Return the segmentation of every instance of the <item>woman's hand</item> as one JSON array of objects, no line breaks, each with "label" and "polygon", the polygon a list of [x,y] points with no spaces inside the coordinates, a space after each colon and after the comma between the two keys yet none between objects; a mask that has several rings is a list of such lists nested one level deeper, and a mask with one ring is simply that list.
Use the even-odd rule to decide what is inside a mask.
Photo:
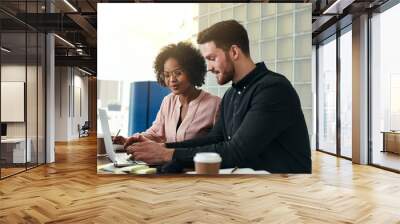
[{"label": "woman's hand", "polygon": [[121,136],[112,136],[112,140],[113,144],[124,145],[127,139],[125,137]]},{"label": "woman's hand", "polygon": [[124,143],[124,147],[125,149],[131,145],[138,142],[143,141],[140,134],[137,133],[135,134],[130,137],[128,137]]}]

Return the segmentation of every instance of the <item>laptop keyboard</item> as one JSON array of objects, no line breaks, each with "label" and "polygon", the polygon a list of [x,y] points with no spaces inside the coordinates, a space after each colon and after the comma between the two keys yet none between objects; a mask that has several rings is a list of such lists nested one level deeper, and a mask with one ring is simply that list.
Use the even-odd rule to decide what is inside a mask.
[{"label": "laptop keyboard", "polygon": [[116,157],[116,160],[120,163],[125,163],[127,162],[137,164],[146,164],[145,162],[133,160],[131,159],[131,155],[129,155],[125,153],[117,153],[115,159]]},{"label": "laptop keyboard", "polygon": [[117,153],[115,158],[116,158],[117,161],[130,161],[130,156],[128,154],[124,153]]}]

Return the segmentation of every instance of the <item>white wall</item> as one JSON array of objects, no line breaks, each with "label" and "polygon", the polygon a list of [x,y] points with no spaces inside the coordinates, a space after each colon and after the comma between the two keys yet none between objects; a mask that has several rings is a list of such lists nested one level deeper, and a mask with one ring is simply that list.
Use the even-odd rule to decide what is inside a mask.
[{"label": "white wall", "polygon": [[72,133],[73,138],[77,138],[79,134],[77,128],[78,124],[83,125],[85,121],[88,121],[88,78],[86,77],[81,76],[81,72],[77,74],[77,70],[75,68],[74,73],[74,84],[73,82],[74,88],[73,87],[74,91],[72,98],[74,99],[74,107],[72,113],[72,118],[73,116],[71,127],[72,125],[71,135]]},{"label": "white wall", "polygon": [[[36,73],[36,68],[32,66],[25,67],[25,65],[11,64],[7,64],[9,65],[2,65],[1,68],[1,81],[18,81],[27,83],[26,82],[25,78],[26,74],[26,70],[30,75],[33,71]],[[25,122],[8,122],[7,125],[7,136],[10,137],[25,137],[25,126],[26,126]],[[28,97],[33,96],[31,97],[36,96],[36,92],[32,93],[28,92],[27,95]],[[28,113],[28,119],[30,122],[31,118]],[[7,110],[7,108],[1,108],[1,110]],[[32,100],[28,100],[29,102]]]},{"label": "white wall", "polygon": [[[24,105],[22,109],[24,114],[26,111],[26,121],[22,122],[7,122],[7,137],[12,138],[25,138],[25,134],[31,141],[30,149],[31,148],[32,161],[35,162],[38,157],[40,163],[44,163],[44,159],[45,141],[44,136],[45,132],[44,128],[45,122],[44,111],[44,92],[45,94],[44,85],[44,75],[41,66],[31,65],[25,66],[25,64],[20,64],[14,63],[12,64],[3,64],[1,67],[1,81],[12,81],[25,82],[26,86],[26,106]],[[2,111],[7,110],[13,110],[10,108],[1,108]],[[11,111],[6,111],[10,113]]]},{"label": "white wall", "polygon": [[83,125],[88,119],[88,78],[83,76],[83,73],[76,69],[71,67],[56,67],[56,80],[55,87],[56,85],[55,98],[55,122],[56,126],[55,137],[55,141],[68,141],[78,138],[78,124]]},{"label": "white wall", "polygon": [[68,102],[69,98],[68,93],[68,87],[70,82],[68,74],[68,67],[56,67],[55,70],[55,141],[68,141],[68,119],[69,114],[68,109]]}]

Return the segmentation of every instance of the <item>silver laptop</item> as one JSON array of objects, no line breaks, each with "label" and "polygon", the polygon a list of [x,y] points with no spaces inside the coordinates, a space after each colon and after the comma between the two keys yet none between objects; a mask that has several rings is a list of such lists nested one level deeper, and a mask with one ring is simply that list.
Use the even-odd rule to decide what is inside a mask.
[{"label": "silver laptop", "polygon": [[109,127],[108,118],[106,110],[102,109],[99,109],[99,116],[103,133],[104,143],[107,155],[108,155],[109,159],[113,162],[115,167],[121,167],[133,165],[138,164],[147,164],[141,161],[135,161],[130,159],[130,155],[126,153],[116,153],[113,146],[112,141],[111,135]]}]

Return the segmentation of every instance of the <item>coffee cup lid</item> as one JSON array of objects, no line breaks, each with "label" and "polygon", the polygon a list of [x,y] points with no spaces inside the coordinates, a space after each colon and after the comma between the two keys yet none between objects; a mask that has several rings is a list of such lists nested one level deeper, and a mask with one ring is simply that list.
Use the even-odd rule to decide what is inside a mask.
[{"label": "coffee cup lid", "polygon": [[205,153],[196,153],[195,157],[194,158],[194,162],[205,163],[217,163],[223,161],[218,153],[207,153],[203,152]]}]

